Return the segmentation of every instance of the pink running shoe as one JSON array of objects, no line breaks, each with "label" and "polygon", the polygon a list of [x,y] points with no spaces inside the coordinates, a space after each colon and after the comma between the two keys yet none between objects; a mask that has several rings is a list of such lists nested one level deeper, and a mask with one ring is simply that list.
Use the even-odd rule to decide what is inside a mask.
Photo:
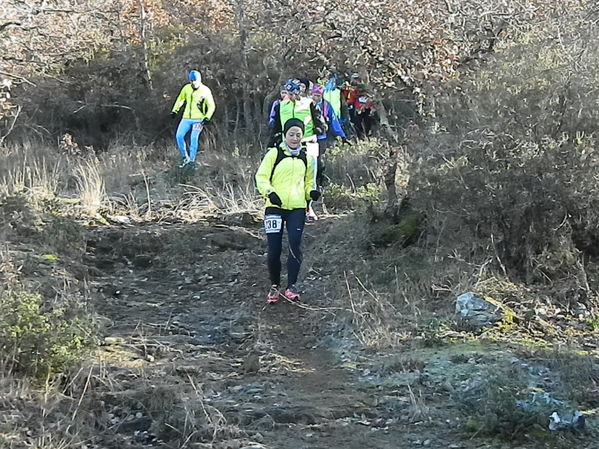
[{"label": "pink running shoe", "polygon": [[270,289],[267,298],[267,303],[272,304],[278,302],[280,298],[280,287],[277,285],[273,284]]},{"label": "pink running shoe", "polygon": [[300,295],[295,285],[293,284],[288,286],[284,293],[285,297],[290,300],[295,301],[300,299]]}]

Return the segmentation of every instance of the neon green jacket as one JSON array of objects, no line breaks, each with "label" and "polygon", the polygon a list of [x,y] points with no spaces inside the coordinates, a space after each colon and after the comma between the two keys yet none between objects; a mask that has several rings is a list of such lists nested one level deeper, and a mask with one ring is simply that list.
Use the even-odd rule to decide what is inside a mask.
[{"label": "neon green jacket", "polygon": [[312,111],[311,107],[312,103],[311,99],[303,98],[297,101],[287,100],[283,100],[279,106],[281,127],[283,127],[287,120],[293,118],[297,118],[303,122],[305,127],[303,135],[304,138],[314,135],[314,124],[312,116]]},{"label": "neon green jacket", "polygon": [[338,88],[333,90],[325,91],[323,95],[323,98],[330,103],[334,111],[337,118],[341,118],[341,92]]},{"label": "neon green jacket", "polygon": [[185,109],[182,118],[187,119],[198,120],[206,118],[211,119],[216,107],[211,91],[206,85],[201,84],[199,88],[194,90],[191,83],[187,83],[181,90],[172,108],[172,112],[178,113],[185,102]]},{"label": "neon green jacket", "polygon": [[257,188],[260,194],[266,197],[266,207],[276,207],[269,201],[268,196],[271,192],[275,192],[280,198],[282,202],[282,209],[288,210],[306,208],[307,202],[310,198],[309,194],[311,190],[316,190],[316,163],[313,157],[306,156],[307,167],[302,159],[298,157],[291,157],[291,153],[287,150],[283,142],[281,146],[287,156],[278,163],[273,172],[273,167],[276,161],[278,153],[277,148],[270,148],[264,157],[259,167],[255,176]]}]

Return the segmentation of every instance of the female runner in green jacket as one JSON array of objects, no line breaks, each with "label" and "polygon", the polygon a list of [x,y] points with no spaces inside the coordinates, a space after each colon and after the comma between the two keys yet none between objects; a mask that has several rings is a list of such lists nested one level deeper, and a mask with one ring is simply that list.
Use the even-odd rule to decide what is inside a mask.
[{"label": "female runner in green jacket", "polygon": [[[284,141],[276,148],[271,148],[262,161],[255,177],[258,190],[266,199],[266,207],[264,224],[268,245],[268,255],[267,262],[271,284],[272,284],[266,300],[270,303],[278,302],[281,293],[289,300],[299,300],[299,294],[296,285],[302,259],[301,242],[305,219],[307,200],[317,201],[321,195],[316,186],[316,163],[314,158],[307,156],[301,142],[304,132],[304,124],[301,119],[291,118],[285,122],[283,129]],[[289,253],[287,261],[288,280],[286,289],[282,293],[280,283],[282,241],[284,224],[286,224],[289,243]]]}]

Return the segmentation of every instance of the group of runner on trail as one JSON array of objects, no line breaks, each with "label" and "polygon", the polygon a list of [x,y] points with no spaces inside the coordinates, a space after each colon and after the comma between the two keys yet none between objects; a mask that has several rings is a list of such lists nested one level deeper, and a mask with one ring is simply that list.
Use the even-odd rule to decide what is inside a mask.
[{"label": "group of runner on trail", "polygon": [[[267,263],[271,285],[267,298],[267,303],[276,303],[282,296],[290,300],[298,300],[300,295],[296,284],[302,261],[301,243],[305,222],[317,220],[311,203],[319,200],[324,186],[324,157],[328,148],[337,140],[344,144],[351,145],[347,137],[369,137],[375,118],[374,103],[359,74],[353,73],[349,83],[341,84],[337,74],[331,74],[320,83],[314,83],[307,79],[295,78],[287,80],[280,92],[280,98],[273,103],[269,114],[268,123],[271,133],[266,152],[255,175],[257,189],[266,201],[265,208],[264,229],[267,237],[268,249]],[[171,115],[174,119],[184,106],[183,114],[176,133],[176,139],[181,158],[179,167],[194,169],[199,136],[214,114],[215,103],[210,89],[202,83],[201,74],[193,69],[189,74],[189,83],[182,88],[171,111]],[[285,289],[281,289],[281,260],[283,233],[285,226],[288,234],[289,250],[287,261],[287,285]],[[191,132],[189,147],[185,138]]]}]

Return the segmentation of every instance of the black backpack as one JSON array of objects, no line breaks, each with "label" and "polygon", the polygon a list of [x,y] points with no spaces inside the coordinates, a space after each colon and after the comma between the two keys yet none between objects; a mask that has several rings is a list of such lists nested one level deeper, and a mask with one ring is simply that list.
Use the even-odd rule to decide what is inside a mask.
[{"label": "black backpack", "polygon": [[298,158],[303,161],[303,162],[307,170],[307,159],[306,148],[302,147],[298,156],[289,155],[285,154],[284,150],[279,146],[277,148],[278,153],[271,172],[270,179],[271,183],[274,173],[275,169],[280,162],[287,157]]}]

